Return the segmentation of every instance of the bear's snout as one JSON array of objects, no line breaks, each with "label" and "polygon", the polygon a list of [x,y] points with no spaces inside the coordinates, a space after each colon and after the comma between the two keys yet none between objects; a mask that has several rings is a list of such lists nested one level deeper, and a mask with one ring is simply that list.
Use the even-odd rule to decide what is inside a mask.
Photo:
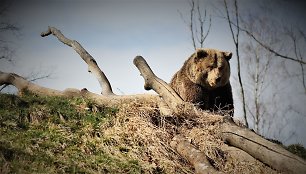
[{"label": "bear's snout", "polygon": [[217,77],[216,80],[217,85],[221,80],[221,77]]}]

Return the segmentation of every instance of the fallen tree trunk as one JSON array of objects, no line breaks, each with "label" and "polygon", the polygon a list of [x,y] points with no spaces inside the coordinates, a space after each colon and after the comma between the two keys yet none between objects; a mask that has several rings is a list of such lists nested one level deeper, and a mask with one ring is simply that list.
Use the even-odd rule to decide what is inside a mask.
[{"label": "fallen tree trunk", "polygon": [[[26,80],[17,74],[0,72],[0,85],[13,85],[18,89],[21,94],[24,91],[29,91],[35,94],[50,96],[77,97],[82,97],[90,99],[100,105],[114,107],[120,107],[121,104],[136,101],[140,104],[146,102],[157,103],[164,101],[170,109],[177,115],[185,115],[186,119],[194,117],[210,117],[220,121],[220,136],[230,145],[238,148],[246,152],[242,158],[252,161],[248,154],[274,169],[280,172],[293,173],[306,173],[306,162],[302,159],[290,153],[279,146],[266,140],[247,129],[237,126],[230,117],[224,117],[216,115],[208,114],[188,103],[184,102],[170,86],[154,74],[143,57],[138,56],[134,59],[134,63],[141,73],[145,81],[145,89],[149,90],[152,89],[157,92],[160,96],[147,94],[141,95],[130,95],[118,96],[113,94],[108,80],[95,61],[90,55],[78,42],[68,39],[58,30],[49,26],[48,32],[42,33],[42,37],[52,34],[56,36],[60,41],[70,46],[78,52],[81,57],[89,66],[89,71],[93,73],[101,84],[103,95],[94,94],[85,89],[80,90],[76,89],[68,89],[61,91],[42,87]],[[188,159],[194,166],[198,173],[215,173],[219,171],[214,169],[207,159],[206,153],[199,151],[187,141],[183,138],[174,138],[172,145],[177,152]],[[230,148],[224,148],[225,151]]]},{"label": "fallen tree trunk", "polygon": [[16,74],[12,73],[8,73],[2,72],[0,70],[0,85],[12,85],[14,86],[18,89],[19,93],[23,93],[22,92],[27,90],[35,93],[40,95],[53,96],[63,96],[64,94],[64,92],[57,90],[46,88],[35,84]]},{"label": "fallen tree trunk", "polygon": [[68,88],[63,91],[57,90],[52,89],[40,86],[28,81],[24,78],[16,74],[12,73],[6,73],[0,71],[0,85],[12,85],[16,87],[20,95],[27,91],[37,95],[48,96],[71,97],[81,97],[89,99],[93,101],[99,105],[111,107],[120,107],[121,104],[131,102],[146,103],[154,101],[156,103],[161,100],[155,95],[146,94],[130,95],[101,95],[93,93],[89,91],[85,88],[80,90],[73,88]]},{"label": "fallen tree trunk", "polygon": [[226,123],[222,125],[222,135],[223,139],[231,145],[240,149],[248,153],[255,158],[259,160],[273,168],[279,171],[287,173],[306,173],[306,162],[301,158],[289,152],[282,147],[265,139],[253,132],[245,128],[239,127],[231,123]]}]

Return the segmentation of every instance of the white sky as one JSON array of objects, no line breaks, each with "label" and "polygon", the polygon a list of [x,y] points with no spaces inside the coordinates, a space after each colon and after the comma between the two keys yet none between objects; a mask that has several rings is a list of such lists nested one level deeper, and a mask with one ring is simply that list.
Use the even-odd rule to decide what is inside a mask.
[{"label": "white sky", "polygon": [[[74,50],[58,41],[54,36],[40,37],[40,33],[46,30],[48,26],[56,27],[67,37],[78,41],[96,60],[98,64],[107,76],[115,93],[120,94],[126,94],[147,93],[143,88],[144,81],[132,61],[136,55],[142,55],[157,75],[168,83],[174,73],[178,70],[193,51],[188,28],[179,15],[178,10],[182,12],[187,18],[189,7],[187,1],[183,0],[93,0],[86,1],[82,0],[73,1],[69,0],[62,1],[58,0],[17,1],[13,2],[7,18],[21,27],[21,36],[16,37],[6,36],[13,42],[16,49],[14,66],[6,63],[0,63],[0,70],[6,72],[14,72],[24,76],[36,71],[52,72],[52,79],[47,79],[36,82],[40,85],[51,88],[62,90],[66,88],[75,88],[80,89],[84,87],[93,92],[100,93],[101,90],[97,81],[91,74],[87,73],[87,66]],[[203,1],[208,12],[212,17],[212,25],[211,32],[205,42],[206,48],[216,48],[220,50],[235,52],[228,25],[223,19],[217,17],[218,5],[220,1]],[[273,17],[285,20],[291,19],[294,24],[301,21],[297,19],[305,17],[305,3],[292,3],[282,0],[283,9],[275,12]],[[306,145],[306,127],[306,116],[293,122],[297,124],[298,137],[290,140],[286,143],[294,143],[299,142]],[[239,1],[240,10],[258,14],[259,6],[254,0]],[[238,86],[233,86],[236,111],[236,115],[241,115],[238,99]],[[232,77],[236,76],[235,53],[231,61]],[[284,140],[288,139],[287,135],[276,137]],[[280,1],[268,1],[272,4]],[[305,104],[305,95],[301,105]],[[291,125],[291,128],[297,125]]]}]

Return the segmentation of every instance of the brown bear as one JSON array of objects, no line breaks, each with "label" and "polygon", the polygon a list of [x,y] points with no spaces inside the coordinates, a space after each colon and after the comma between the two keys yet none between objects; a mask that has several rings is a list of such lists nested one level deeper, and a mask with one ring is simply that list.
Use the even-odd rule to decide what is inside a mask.
[{"label": "brown bear", "polygon": [[232,56],[232,52],[226,52],[213,49],[197,49],[195,53],[190,56],[185,62],[181,69],[174,75],[170,83],[170,85],[181,97],[184,101],[193,103],[198,104],[201,109],[217,112],[221,111],[220,114],[229,114],[233,117],[233,102],[231,86],[229,79],[230,75],[230,66],[229,61]]}]

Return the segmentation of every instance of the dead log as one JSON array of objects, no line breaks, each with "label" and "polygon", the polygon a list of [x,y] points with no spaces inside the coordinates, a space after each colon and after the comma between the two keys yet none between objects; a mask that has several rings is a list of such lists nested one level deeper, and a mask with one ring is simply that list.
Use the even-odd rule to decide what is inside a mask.
[{"label": "dead log", "polygon": [[0,70],[0,86],[3,85],[12,85],[16,87],[18,89],[19,93],[23,93],[22,92],[27,90],[29,91],[32,91],[37,94],[41,95],[52,96],[62,96],[64,95],[62,91],[46,88],[35,84],[16,74],[12,73],[8,73],[2,72]]},{"label": "dead log", "polygon": [[220,173],[223,173],[218,171],[210,164],[205,154],[197,149],[187,141],[184,137],[180,136],[175,136],[172,140],[170,144],[170,146],[174,149],[181,155],[186,159],[193,165],[195,169],[195,173],[200,174]]},{"label": "dead log", "polygon": [[229,144],[240,149],[241,149],[260,161],[273,168],[279,171],[287,173],[306,173],[306,162],[301,158],[293,154],[286,150],[282,147],[265,139],[253,132],[246,128],[239,127],[232,123],[226,123],[222,125],[222,136],[225,141]]},{"label": "dead log", "polygon": [[71,40],[64,36],[61,32],[61,31],[53,27],[48,27],[48,29],[46,32],[42,32],[40,36],[45,37],[51,34],[52,34],[59,39],[58,40],[67,45],[73,48],[88,65],[88,72],[90,72],[94,74],[94,75],[97,79],[102,89],[102,90],[101,94],[106,95],[114,95],[109,81],[102,70],[99,67],[95,59],[75,40]]},{"label": "dead log", "polygon": [[39,95],[44,96],[55,96],[71,98],[72,97],[82,97],[94,101],[97,105],[111,107],[118,107],[125,103],[138,102],[139,104],[146,103],[158,103],[160,100],[157,95],[144,94],[130,95],[101,95],[93,93],[89,91],[85,88],[80,90],[73,88],[68,88],[63,91],[57,90],[52,89],[40,86],[27,80],[19,75],[12,73],[6,73],[0,71],[0,85],[12,85],[16,87],[18,91],[18,93],[22,95],[26,91]]}]

